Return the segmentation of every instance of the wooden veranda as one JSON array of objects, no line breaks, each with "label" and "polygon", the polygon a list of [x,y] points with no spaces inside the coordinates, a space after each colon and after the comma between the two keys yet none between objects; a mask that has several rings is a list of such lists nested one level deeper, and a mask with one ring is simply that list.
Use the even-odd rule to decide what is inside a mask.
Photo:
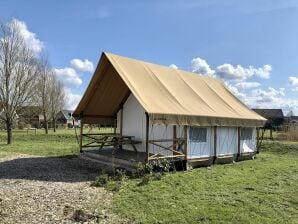
[{"label": "wooden veranda", "polygon": [[[118,157],[122,155],[124,151],[128,152],[128,150],[125,150],[125,146],[131,146],[134,151],[129,151],[138,154],[142,154],[142,158],[141,162],[148,162],[152,160],[163,159],[178,159],[187,160],[187,128],[188,127],[184,126],[184,136],[179,138],[177,136],[177,128],[174,124],[173,129],[173,138],[169,139],[149,139],[149,117],[146,112],[146,128],[145,151],[138,151],[136,145],[138,144],[142,144],[142,141],[135,139],[135,136],[125,135],[122,134],[122,122],[120,122],[120,132],[116,134],[116,125],[114,128],[114,132],[106,133],[83,133],[83,123],[81,124],[80,133],[80,152],[83,153],[83,149],[89,149],[89,153],[91,148],[97,148],[98,152],[96,152],[98,154],[105,149],[111,148],[115,151],[122,153],[118,153]],[[160,149],[154,153],[149,151],[150,145],[158,147]],[[167,151],[169,155],[164,155],[161,151]],[[164,147],[163,143],[169,143]],[[114,156],[114,153],[110,153],[110,156]],[[92,152],[95,152],[94,149]],[[107,153],[104,154],[107,156]]]}]

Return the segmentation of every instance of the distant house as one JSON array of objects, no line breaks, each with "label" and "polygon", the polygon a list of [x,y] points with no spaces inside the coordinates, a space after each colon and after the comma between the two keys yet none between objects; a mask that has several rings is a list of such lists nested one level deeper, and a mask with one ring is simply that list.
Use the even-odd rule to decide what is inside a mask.
[{"label": "distant house", "polygon": [[287,119],[288,123],[296,125],[297,124],[298,126],[298,116],[291,116],[287,117]]},{"label": "distant house", "polygon": [[20,122],[31,126],[37,128],[41,127],[44,121],[44,116],[42,115],[42,111],[41,107],[37,106],[22,106],[17,112],[18,116],[19,116],[18,120],[19,124]]},{"label": "distant house", "polygon": [[[69,127],[73,127],[73,115],[72,117],[73,111],[71,110],[62,110],[58,112],[56,116],[57,120],[57,124],[64,124],[68,126]],[[78,122],[75,118],[75,122],[74,125],[77,126],[78,126]]]},{"label": "distant house", "polygon": [[265,128],[270,128],[279,126],[283,124],[285,119],[282,109],[251,109],[263,117],[267,119],[265,126]]}]

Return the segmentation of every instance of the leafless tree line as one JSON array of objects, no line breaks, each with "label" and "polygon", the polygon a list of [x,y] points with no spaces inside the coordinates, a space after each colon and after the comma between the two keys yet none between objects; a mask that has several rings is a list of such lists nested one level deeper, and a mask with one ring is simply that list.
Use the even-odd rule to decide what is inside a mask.
[{"label": "leafless tree line", "polygon": [[13,124],[18,118],[17,111],[22,107],[32,105],[39,106],[44,117],[45,133],[48,133],[48,123],[51,118],[55,124],[57,112],[64,106],[65,93],[62,83],[57,80],[56,76],[51,68],[47,56],[40,56],[30,49],[20,32],[18,24],[13,21],[7,24],[0,24],[0,120],[5,123],[7,134],[7,143],[12,144],[12,130]]}]

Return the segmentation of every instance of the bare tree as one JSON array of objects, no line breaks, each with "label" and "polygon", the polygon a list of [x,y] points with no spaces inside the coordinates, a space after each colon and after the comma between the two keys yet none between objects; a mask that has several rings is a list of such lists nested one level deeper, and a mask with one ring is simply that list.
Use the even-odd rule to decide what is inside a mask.
[{"label": "bare tree", "polygon": [[46,55],[42,55],[39,60],[38,73],[38,79],[36,88],[37,92],[36,96],[35,96],[37,104],[41,107],[42,112],[44,120],[44,125],[45,133],[48,134],[49,111],[50,103],[50,94],[49,94],[51,86],[51,70],[49,65],[48,58]]},{"label": "bare tree", "polygon": [[26,46],[26,44],[20,33],[18,24],[13,20],[10,24],[0,24],[0,102],[2,105],[2,111],[0,114],[0,119],[5,122],[7,133],[7,143],[12,144],[12,127],[17,118],[17,114],[16,111],[23,105],[27,104],[31,101],[35,88],[34,88],[37,75],[37,65],[34,52]]},{"label": "bare tree", "polygon": [[57,79],[55,74],[53,72],[50,77],[50,88],[49,95],[50,101],[49,110],[53,123],[53,128],[55,133],[56,131],[56,127],[57,113],[61,110],[62,110],[65,104],[65,96],[64,87],[62,83],[58,80]]}]

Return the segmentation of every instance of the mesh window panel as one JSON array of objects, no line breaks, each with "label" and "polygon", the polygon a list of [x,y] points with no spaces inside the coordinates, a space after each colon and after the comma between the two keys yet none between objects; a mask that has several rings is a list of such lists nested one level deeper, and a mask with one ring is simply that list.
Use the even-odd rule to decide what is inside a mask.
[{"label": "mesh window panel", "polygon": [[190,141],[195,142],[207,142],[207,128],[191,127],[190,128]]},{"label": "mesh window panel", "polygon": [[239,139],[244,140],[251,140],[252,138],[253,133],[253,129],[251,128],[241,128],[241,138]]}]

